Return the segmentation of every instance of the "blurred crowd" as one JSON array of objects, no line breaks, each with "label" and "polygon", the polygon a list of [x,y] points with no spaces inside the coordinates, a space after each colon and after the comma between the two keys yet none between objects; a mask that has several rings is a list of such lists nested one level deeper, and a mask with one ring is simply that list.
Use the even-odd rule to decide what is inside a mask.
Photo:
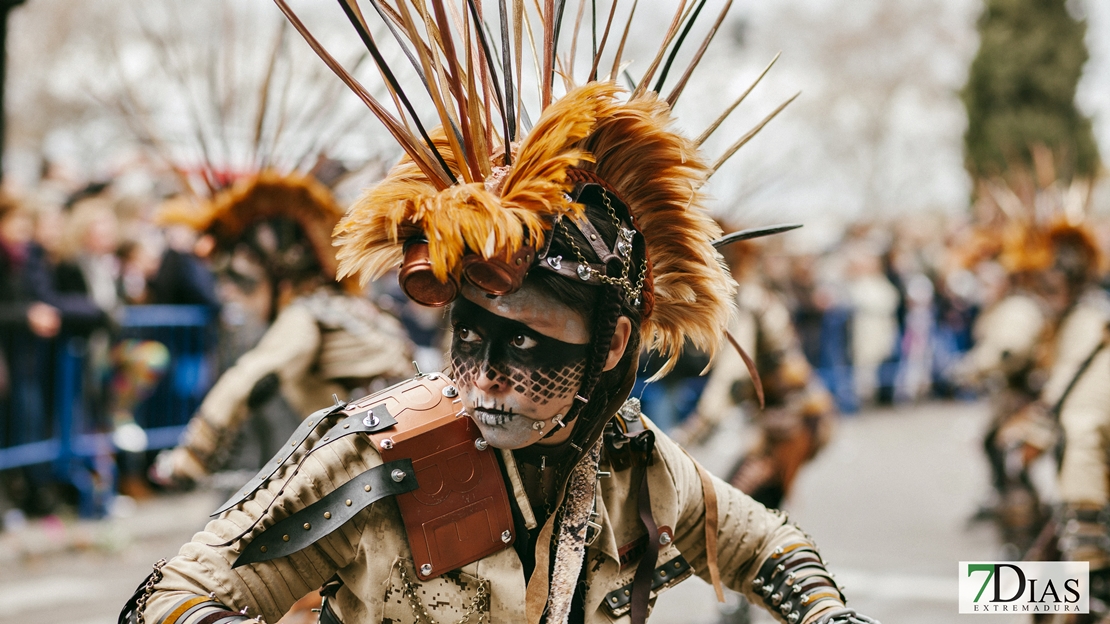
[{"label": "blurred crowd", "polygon": [[[443,369],[446,326],[441,310],[422,307],[406,299],[391,277],[363,287],[334,283],[334,260],[304,261],[322,250],[307,227],[283,234],[282,226],[242,230],[229,237],[217,217],[197,225],[180,198],[155,199],[122,192],[119,184],[103,183],[32,195],[7,194],[0,204],[0,296],[3,302],[0,450],[56,437],[61,362],[53,346],[61,341],[80,352],[79,414],[85,431],[104,434],[112,445],[102,453],[115,467],[108,487],[137,498],[163,487],[192,485],[226,469],[254,470],[321,400],[377,388],[414,371]],[[939,398],[975,398],[983,389],[970,381],[961,360],[976,343],[976,320],[1010,290],[1010,270],[1001,254],[1001,237],[963,217],[925,216],[889,222],[870,220],[849,225],[833,246],[806,249],[802,231],[732,245],[722,250],[740,285],[741,317],[732,332],[748,363],[727,345],[710,375],[707,355],[689,350],[675,370],[656,380],[657,363],[644,356],[636,392],[650,418],[689,444],[704,441],[734,408],[760,422],[732,481],[770,505],[780,506],[798,469],[826,443],[836,414],[850,415],[868,407]],[[124,332],[126,310],[149,305],[196,306],[209,312],[216,338],[206,344],[204,370],[191,381],[199,388],[180,449],[159,454],[166,444],[152,444],[136,411],[175,366],[170,345]],[[361,341],[360,361],[383,360],[363,372],[308,377],[317,387],[295,391],[296,377],[329,366],[325,337],[299,348],[287,337],[315,332],[298,328],[284,309],[313,310],[313,300],[327,302],[310,314],[312,327],[339,326],[346,345]],[[2,506],[18,513],[48,514],[76,495],[57,483],[56,467],[22,466],[3,472]],[[334,320],[339,296],[365,303],[370,308]],[[283,396],[282,409],[265,406],[275,394]],[[229,205],[244,205],[254,186]],[[264,338],[277,325],[282,339]],[[289,373],[271,362],[289,360]],[[326,235],[338,214],[319,231]]]},{"label": "blurred crowd", "polygon": [[[119,472],[108,486],[131,496],[144,496],[164,485],[148,475],[159,449],[150,443],[134,411],[173,370],[172,354],[161,341],[130,338],[121,331],[127,306],[159,304],[200,306],[209,311],[219,337],[208,346],[208,373],[195,380],[205,390],[261,341],[282,308],[280,285],[262,278],[267,262],[252,268],[234,253],[220,261],[214,228],[197,228],[171,216],[182,211],[179,198],[143,198],[121,191],[119,183],[65,184],[47,179],[42,193],[8,193],[0,204],[0,295],[3,301],[0,450],[57,436],[59,360],[50,346],[63,339],[81,354],[80,413],[86,430],[107,434],[113,446],[104,453]],[[803,385],[823,385],[831,399],[825,411],[852,414],[869,405],[972,394],[951,378],[952,365],[972,344],[971,325],[999,291],[1000,270],[966,263],[966,224],[939,218],[914,222],[853,224],[828,250],[803,250],[786,234],[746,245],[742,254],[725,250],[740,282],[755,280],[783,306],[785,323],[773,333],[787,335],[800,363],[808,368]],[[442,370],[445,326],[441,310],[423,308],[405,299],[394,280],[384,279],[357,291],[357,296],[399,321],[407,339],[388,375],[371,374],[392,380],[412,370],[412,361],[423,370]],[[708,363],[703,353],[689,352],[675,371],[636,390],[648,414],[665,429],[685,429],[693,443],[713,427],[693,424],[710,375],[700,375]],[[73,497],[48,466],[31,465],[3,472],[2,505],[15,513],[48,514]],[[286,414],[268,425],[242,425],[240,416],[225,416],[240,437],[261,436],[271,439],[249,453],[250,440],[236,442],[234,454],[223,448],[220,456],[255,457],[238,468],[250,471],[314,407],[307,403],[285,408]],[[770,403],[787,401],[776,394],[775,375],[760,370]],[[192,471],[190,483],[226,466],[213,465]],[[313,263],[311,292],[327,271]],[[642,383],[655,372],[653,360],[643,359]],[[241,393],[262,392],[261,379],[251,379]],[[717,367],[743,372],[740,362],[728,360]],[[184,475],[179,456],[178,467],[166,467],[171,477]],[[365,390],[366,384],[344,384],[343,391]],[[735,405],[747,404],[735,391]]]}]

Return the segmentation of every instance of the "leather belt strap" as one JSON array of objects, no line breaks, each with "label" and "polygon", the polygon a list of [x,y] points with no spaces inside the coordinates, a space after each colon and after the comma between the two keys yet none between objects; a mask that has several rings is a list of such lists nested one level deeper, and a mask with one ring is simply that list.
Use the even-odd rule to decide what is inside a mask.
[{"label": "leather belt strap", "polygon": [[[683,556],[679,555],[655,569],[652,578],[652,591],[658,590],[666,584],[687,573],[690,569],[690,565]],[[633,588],[633,582],[606,594],[604,605],[615,616],[621,615],[624,608],[628,606],[631,601],[631,592]]]},{"label": "leather belt strap", "polygon": [[329,605],[329,601],[326,597],[322,603],[319,615],[319,624],[342,624],[342,623]]},{"label": "leather belt strap", "polygon": [[647,476],[647,466],[645,466],[641,475],[638,497],[638,509],[639,515],[647,531],[647,540],[645,552],[639,563],[632,583],[630,616],[633,624],[643,624],[647,621],[649,599],[652,586],[652,578],[658,556],[659,546],[658,528],[653,518]]},{"label": "leather belt strap", "polygon": [[306,440],[321,420],[341,411],[347,407],[344,402],[316,411],[301,423],[278,453],[249,481],[227,501],[209,516],[215,517],[239,504],[263,486]]},{"label": "leather belt strap", "polygon": [[711,476],[705,468],[695,461],[695,465],[701,480],[705,510],[704,524],[707,565],[712,583],[719,603],[725,603],[725,596],[721,580],[719,567],[717,542],[719,529],[719,519],[718,500]]},{"label": "leather belt strap", "polygon": [[411,459],[402,459],[380,465],[365,471],[311,505],[278,522],[261,533],[244,548],[232,567],[270,560],[300,551],[336,530],[372,503],[387,497],[415,490],[418,486]]},{"label": "leather belt strap", "polygon": [[217,622],[234,621],[236,617],[240,621],[244,621],[248,619],[234,612],[223,610],[219,610],[205,617],[197,622],[196,624],[216,624]]}]

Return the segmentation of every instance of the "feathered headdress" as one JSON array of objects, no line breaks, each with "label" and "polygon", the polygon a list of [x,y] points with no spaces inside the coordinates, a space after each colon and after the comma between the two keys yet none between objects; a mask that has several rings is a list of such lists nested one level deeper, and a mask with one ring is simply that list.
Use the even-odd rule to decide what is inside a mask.
[{"label": "feathered headdress", "polygon": [[[638,85],[627,91],[617,85],[636,7],[633,2],[621,29],[614,0],[606,15],[594,5],[588,70],[576,83],[576,51],[587,2],[581,2],[573,28],[564,28],[565,0],[545,0],[528,10],[523,2],[501,0],[485,11],[480,0],[368,0],[371,8],[405,55],[434,107],[434,122],[426,124],[383,55],[358,0],[338,0],[378,66],[394,106],[389,108],[372,95],[320,44],[284,0],[274,0],[307,42],[384,124],[406,153],[382,183],[369,190],[335,229],[340,275],[357,275],[365,282],[401,265],[414,241],[426,246],[424,260],[437,281],[450,283],[470,257],[509,264],[541,266],[543,244],[558,223],[579,223],[584,211],[568,194],[579,181],[597,182],[626,206],[634,227],[620,221],[621,232],[642,234],[649,266],[627,268],[619,287],[644,311],[641,333],[644,344],[661,352],[668,361],[659,374],[669,371],[686,341],[712,354],[721,342],[731,311],[735,285],[711,243],[721,232],[705,210],[702,189],[709,176],[785,106],[785,102],[710,164],[698,148],[750,91],[751,87],[696,139],[685,138],[675,127],[671,111],[732,3],[727,1],[668,95],[661,95],[678,53],[706,3],[681,1]],[[601,266],[581,257],[570,263],[584,280],[598,277]],[[527,80],[526,53],[533,59],[537,84],[525,86]],[[547,262],[570,276],[561,257]],[[560,77],[565,93],[557,98],[554,85]],[[559,46],[570,39],[569,53],[561,58]]]},{"label": "feathered headdress", "polygon": [[[329,188],[315,174],[327,157],[359,137],[367,144],[366,116],[349,97],[344,101],[342,88],[290,32],[289,23],[275,13],[210,0],[187,6],[135,5],[141,37],[116,44],[122,60],[112,67],[119,73],[104,82],[104,93],[99,94],[175,177],[180,194],[162,206],[156,219],[162,224],[179,223],[213,235],[219,248],[230,250],[252,225],[266,220],[284,220],[297,224],[297,243],[317,259],[312,268],[321,267],[330,279],[335,277],[337,266],[330,233],[343,213]],[[143,47],[141,57],[155,60],[145,66],[122,62],[123,52]],[[244,46],[243,41],[257,39],[257,32],[272,29],[272,37],[266,45]]]}]

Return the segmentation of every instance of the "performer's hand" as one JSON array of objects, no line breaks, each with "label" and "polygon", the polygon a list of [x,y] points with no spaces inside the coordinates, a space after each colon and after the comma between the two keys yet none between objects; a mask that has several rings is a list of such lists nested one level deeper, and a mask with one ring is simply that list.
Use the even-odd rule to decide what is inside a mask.
[{"label": "performer's hand", "polygon": [[148,475],[151,481],[167,489],[191,489],[201,480],[208,476],[207,472],[186,448],[177,448],[165,450],[158,454],[151,466]]}]

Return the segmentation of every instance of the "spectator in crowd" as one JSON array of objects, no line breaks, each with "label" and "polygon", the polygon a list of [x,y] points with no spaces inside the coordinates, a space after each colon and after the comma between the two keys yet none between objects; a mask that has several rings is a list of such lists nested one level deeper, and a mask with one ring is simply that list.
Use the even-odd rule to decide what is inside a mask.
[{"label": "spectator in crowd", "polygon": [[[81,340],[86,349],[85,406],[92,411],[101,427],[111,430],[114,446],[125,453],[139,453],[147,449],[147,434],[134,420],[134,407],[152,392],[169,364],[169,352],[162,343],[133,339],[117,340],[116,336],[124,302],[119,293],[118,222],[108,198],[97,195],[77,202],[66,220],[61,241],[48,237],[29,277],[32,291],[37,298],[57,307],[61,311],[63,327]],[[142,496],[147,492],[136,458],[123,455],[121,459],[121,491]]]}]

